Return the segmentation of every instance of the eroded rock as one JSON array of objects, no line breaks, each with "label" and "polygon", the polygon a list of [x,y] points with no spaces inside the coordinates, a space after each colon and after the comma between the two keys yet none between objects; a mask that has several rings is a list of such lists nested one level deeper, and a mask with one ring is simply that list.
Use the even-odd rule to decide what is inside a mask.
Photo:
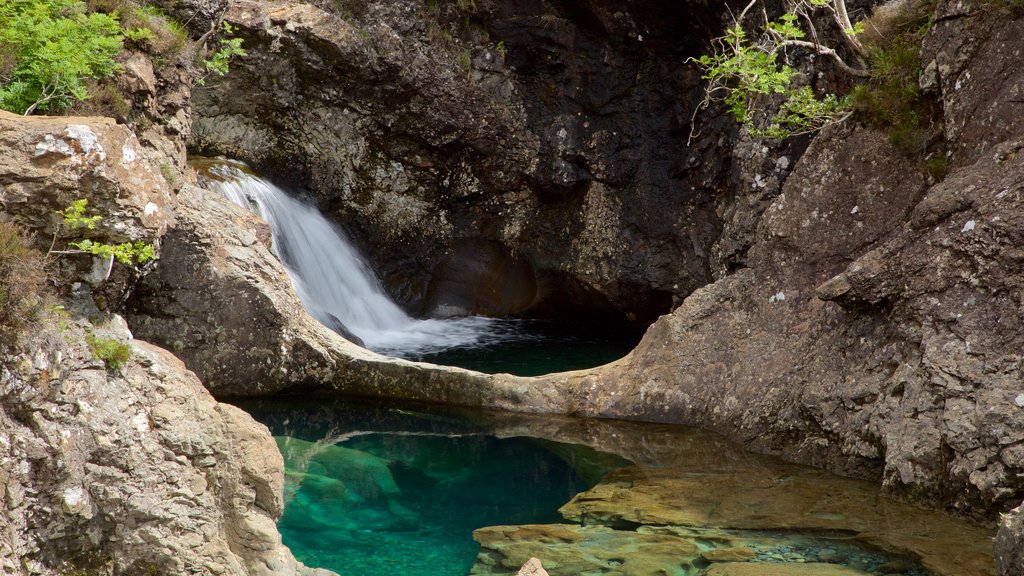
[{"label": "eroded rock", "polygon": [[[282,511],[283,462],[266,428],[237,408],[216,402],[182,363],[166,351],[132,338],[121,318],[111,315],[93,325],[79,313],[99,318],[97,309],[75,308],[58,333],[52,327],[37,334],[32,352],[3,359],[0,368],[0,453],[5,463],[0,472],[7,494],[0,511],[0,571],[19,574],[27,565],[34,573],[65,574],[74,569],[116,573],[217,574],[245,576],[302,574],[304,569],[283,545],[274,523]],[[84,333],[128,343],[132,354],[122,369],[106,369],[85,344]]]},{"label": "eroded rock", "polygon": [[507,376],[495,376],[383,357],[350,343],[306,314],[284,269],[256,232],[267,226],[263,221],[214,193],[187,185],[178,196],[175,226],[163,237],[164,254],[155,272],[145,278],[130,305],[129,320],[136,334],[174,350],[214,394],[245,396],[269,394],[288,389],[333,391],[365,396],[403,398],[534,411],[558,411],[565,398],[559,389],[531,384],[529,379]]}]

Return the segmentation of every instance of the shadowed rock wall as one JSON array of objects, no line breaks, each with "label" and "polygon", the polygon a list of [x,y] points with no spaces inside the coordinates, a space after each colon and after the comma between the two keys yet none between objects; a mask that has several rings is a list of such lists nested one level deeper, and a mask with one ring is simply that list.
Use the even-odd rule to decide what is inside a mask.
[{"label": "shadowed rock wall", "polygon": [[[599,1],[480,2],[461,12],[453,2],[360,2],[337,14],[306,3],[237,1],[229,3],[225,18],[239,29],[249,55],[227,76],[196,92],[195,148],[236,156],[314,191],[321,204],[362,246],[392,294],[415,313],[472,311],[494,314],[572,315],[594,310],[645,323],[670,310],[672,302],[711,280],[709,250],[721,227],[713,206],[729,175],[729,124],[703,126],[705,136],[686,146],[693,108],[700,97],[696,67],[685,64],[718,24],[720,6],[639,2],[629,5]],[[515,263],[516,275],[492,274],[481,286],[479,273],[503,262]]]}]

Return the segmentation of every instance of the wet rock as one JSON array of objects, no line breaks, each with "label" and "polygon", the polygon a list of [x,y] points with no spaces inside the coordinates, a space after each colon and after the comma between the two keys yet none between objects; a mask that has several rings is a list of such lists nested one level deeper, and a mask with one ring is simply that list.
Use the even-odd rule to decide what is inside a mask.
[{"label": "wet rock", "polygon": [[752,549],[748,547],[732,547],[728,548],[722,548],[706,551],[701,553],[700,557],[709,562],[741,562],[751,560],[756,556],[756,552]]},{"label": "wet rock", "polygon": [[917,558],[932,574],[948,576],[992,576],[988,531],[899,503],[877,498],[877,485],[840,478],[806,468],[743,457],[742,452],[733,458],[722,457],[724,453],[690,453],[690,461],[658,468],[630,467],[610,472],[600,484],[580,494],[559,511],[565,518],[588,526],[597,524],[612,527],[645,526],[650,530],[669,530],[706,543],[717,541],[716,549],[699,555],[709,562],[717,554],[748,559],[753,557],[752,543],[771,543],[773,547],[764,560],[795,562],[806,561],[801,553],[785,548],[765,534],[842,534],[845,541],[858,541],[867,549],[880,549],[894,555]]},{"label": "wet rock", "polygon": [[695,544],[685,538],[668,534],[622,532],[599,526],[577,526],[556,524],[494,527],[476,530],[472,536],[480,543],[481,550],[471,575],[509,574],[531,558],[542,557],[547,570],[553,574],[611,573],[644,575],[675,574],[686,568],[699,553]]}]

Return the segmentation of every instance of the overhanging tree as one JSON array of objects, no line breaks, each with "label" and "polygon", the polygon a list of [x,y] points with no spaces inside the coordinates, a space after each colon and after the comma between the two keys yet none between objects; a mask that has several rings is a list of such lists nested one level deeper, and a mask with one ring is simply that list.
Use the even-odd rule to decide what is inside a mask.
[{"label": "overhanging tree", "polygon": [[[769,19],[763,0],[751,0],[735,18],[724,35],[712,42],[713,52],[694,59],[701,66],[707,85],[705,96],[697,111],[705,109],[714,102],[723,102],[735,118],[755,138],[782,139],[790,136],[812,132],[849,115],[848,101],[833,94],[818,97],[809,85],[797,85],[798,72],[790,62],[794,51],[803,51],[831,59],[843,72],[856,77],[868,77],[867,50],[859,38],[863,31],[863,23],[852,23],[845,0],[786,0],[786,12],[779,19]],[[833,35],[840,39],[841,45],[827,45],[817,27],[822,23],[834,29]]]}]

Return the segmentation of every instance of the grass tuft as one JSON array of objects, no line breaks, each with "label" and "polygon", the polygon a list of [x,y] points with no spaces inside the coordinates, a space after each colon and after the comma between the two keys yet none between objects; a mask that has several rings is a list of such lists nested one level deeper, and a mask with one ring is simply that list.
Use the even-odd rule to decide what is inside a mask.
[{"label": "grass tuft", "polygon": [[42,316],[50,300],[50,295],[47,289],[47,280],[45,256],[39,251],[32,248],[20,228],[8,223],[0,222],[0,347],[10,347],[15,345]]}]

